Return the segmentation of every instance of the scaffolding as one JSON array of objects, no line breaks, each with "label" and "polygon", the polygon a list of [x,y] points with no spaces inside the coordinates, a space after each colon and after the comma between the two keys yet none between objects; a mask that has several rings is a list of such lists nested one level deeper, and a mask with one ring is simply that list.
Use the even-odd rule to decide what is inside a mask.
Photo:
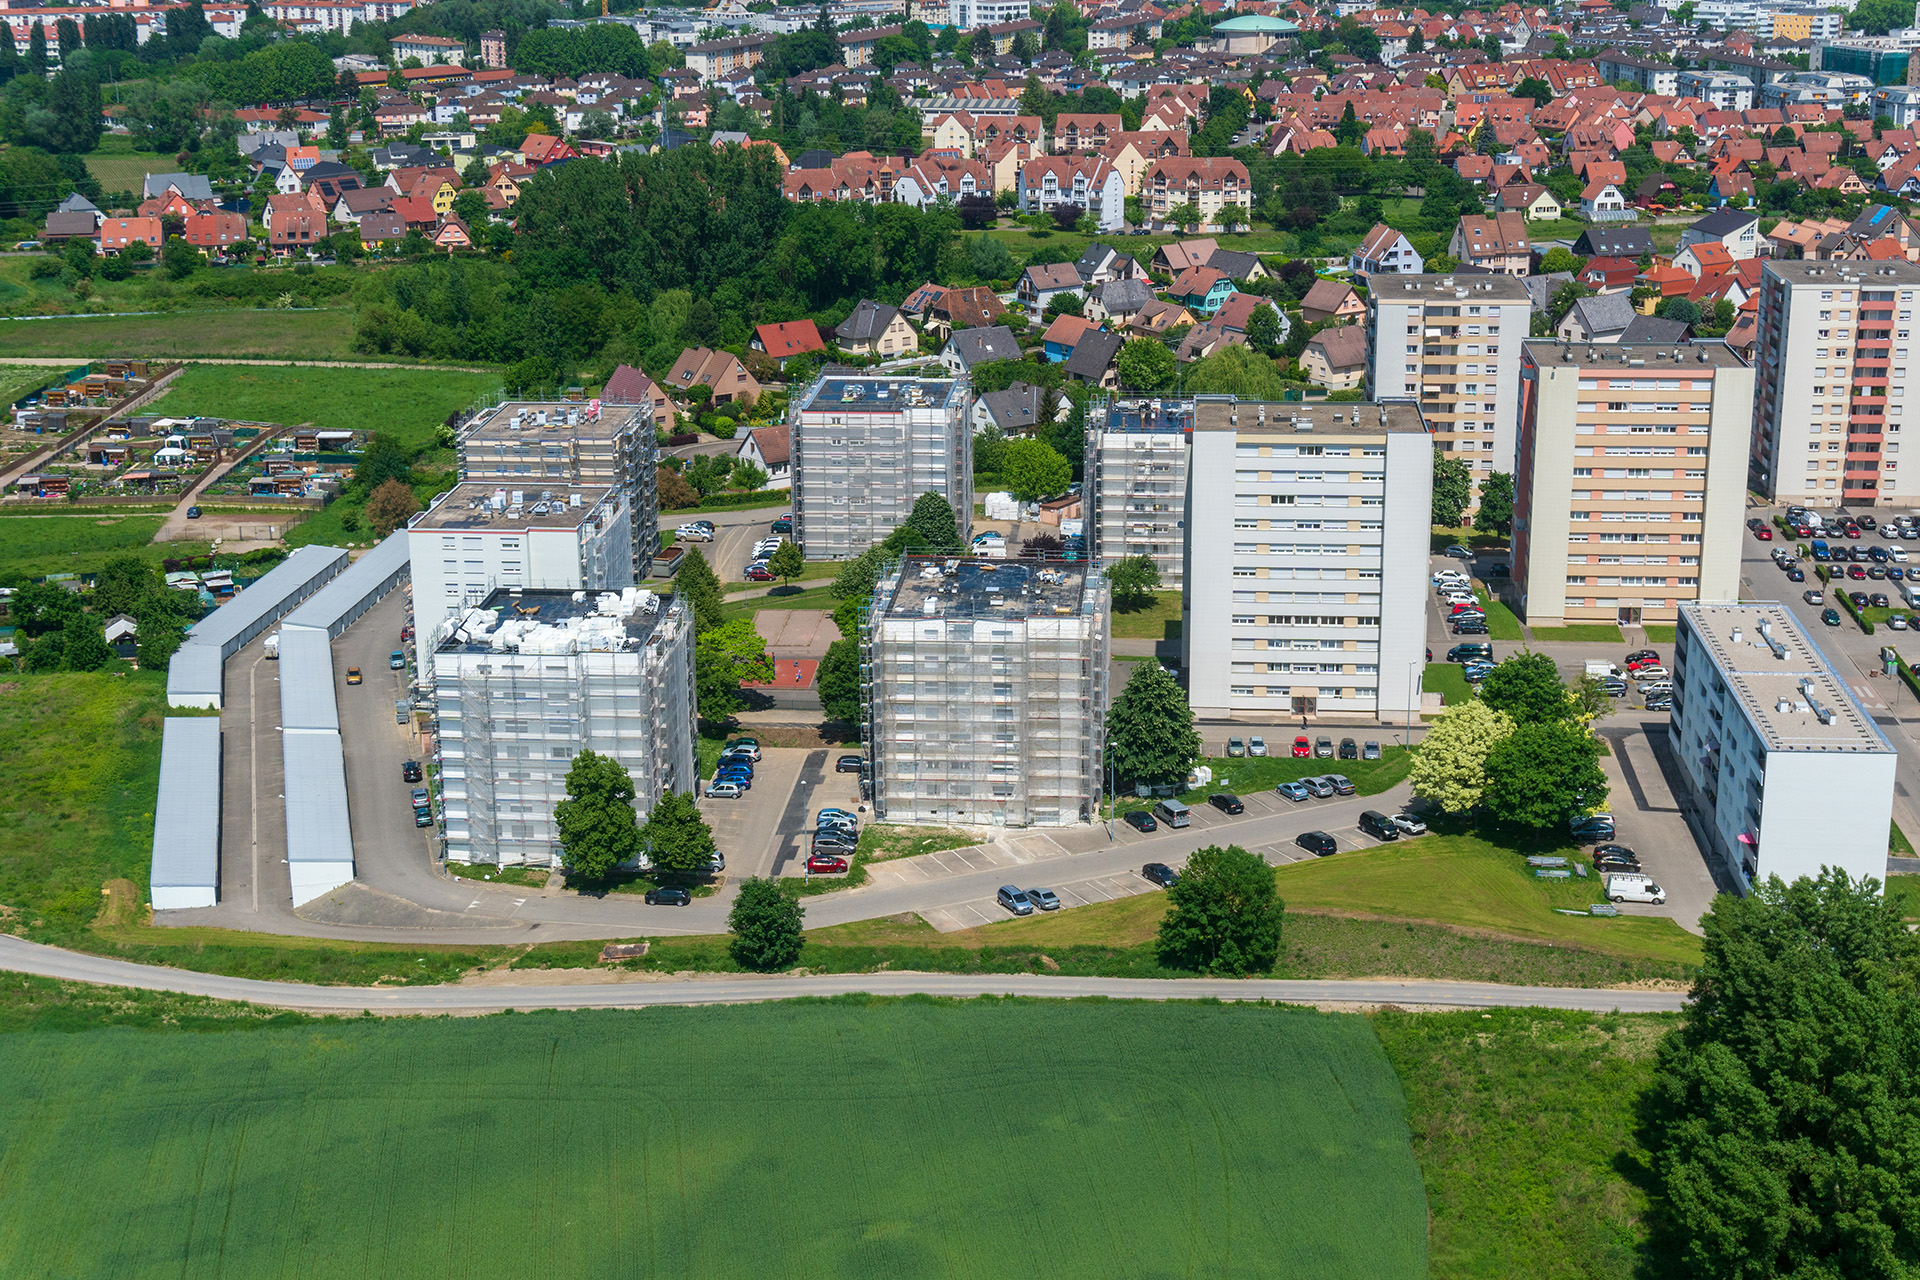
[{"label": "scaffolding", "polygon": [[630,587],[620,592],[497,592],[484,605],[451,621],[433,656],[435,727],[441,758],[448,860],[468,863],[556,865],[561,859],[553,806],[566,797],[566,776],[574,756],[585,749],[619,760],[635,783],[635,807],[643,816],[663,794],[696,787],[692,626],[684,604],[666,606],[653,593]]},{"label": "scaffolding", "polygon": [[954,507],[962,534],[969,527],[973,504],[972,477],[971,399],[965,379],[878,378],[852,369],[829,366],[795,401],[789,421],[796,537],[810,559],[845,559],[860,554],[885,539],[904,522],[921,494],[937,493]]},{"label": "scaffolding", "polygon": [[1092,820],[1101,804],[1110,621],[1109,584],[1079,564],[910,556],[886,566],[862,622],[861,692],[873,778],[875,811],[880,820],[1008,827],[1061,826]]},{"label": "scaffolding", "polygon": [[1193,400],[1107,399],[1103,395],[1090,404],[1087,416],[1086,471],[1088,549],[1091,563],[1102,570],[1125,558],[1145,556],[1155,563],[1163,589],[1181,590],[1184,583],[1184,548],[1188,453],[1193,417]]}]

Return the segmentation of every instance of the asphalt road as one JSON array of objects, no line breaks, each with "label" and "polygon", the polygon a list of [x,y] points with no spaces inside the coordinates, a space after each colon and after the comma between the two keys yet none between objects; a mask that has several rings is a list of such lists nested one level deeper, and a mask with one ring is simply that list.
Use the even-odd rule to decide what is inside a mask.
[{"label": "asphalt road", "polygon": [[1069,998],[1269,1000],[1282,1003],[1487,1007],[1514,1006],[1626,1012],[1679,1011],[1685,998],[1677,992],[1524,987],[1482,983],[1249,980],[1217,979],[1153,980],[1022,975],[986,976],[903,973],[790,977],[725,977],[550,986],[430,986],[395,988],[326,987],[235,978],[130,963],[74,953],[0,935],[0,969],[75,981],[190,994],[314,1012],[481,1013],[505,1010],[616,1008],[755,1002],[856,993],[892,996],[923,994],[957,997],[992,995]]}]

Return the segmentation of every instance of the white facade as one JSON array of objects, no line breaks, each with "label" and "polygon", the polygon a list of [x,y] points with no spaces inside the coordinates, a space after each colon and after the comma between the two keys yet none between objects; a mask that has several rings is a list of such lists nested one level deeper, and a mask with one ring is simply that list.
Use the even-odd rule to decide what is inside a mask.
[{"label": "white facade", "polygon": [[1163,590],[1180,590],[1184,583],[1188,453],[1188,436],[1193,416],[1192,400],[1116,399],[1089,405],[1085,451],[1086,526],[1090,562],[1103,571],[1122,559],[1144,555],[1155,563]]},{"label": "white facade", "polygon": [[921,494],[937,493],[952,505],[962,531],[969,526],[973,508],[971,402],[966,380],[864,377],[856,370],[829,366],[815,383],[794,399],[789,421],[796,537],[809,559],[848,559],[883,541],[906,519]]},{"label": "white facade", "polygon": [[1902,479],[1899,469],[1910,339],[1920,265],[1904,262],[1783,261],[1768,261],[1763,268],[1754,363],[1758,375],[1751,441],[1752,486],[1779,503],[1911,506],[1920,498],[1920,477]]},{"label": "white facade", "polygon": [[460,616],[454,631],[431,652],[448,860],[465,863],[554,865],[561,859],[553,806],[566,797],[565,776],[582,749],[613,757],[628,770],[641,820],[664,793],[696,788],[692,626],[687,606],[630,586],[617,593],[500,592]]},{"label": "white facade", "polygon": [[1198,716],[1270,719],[1322,715],[1393,719],[1418,710],[1424,655],[1433,449],[1419,409],[1411,403],[1270,404],[1204,396],[1196,402],[1188,478],[1183,656],[1191,704]]},{"label": "white facade", "polygon": [[1367,397],[1375,401],[1417,399],[1437,450],[1461,457],[1473,468],[1477,487],[1491,471],[1514,472],[1517,454],[1521,349],[1531,330],[1531,298],[1521,280],[1504,276],[1421,275],[1379,277],[1369,297]]},{"label": "white facade", "polygon": [[1788,883],[1837,866],[1853,878],[1885,879],[1897,757],[1895,750],[1818,646],[1779,603],[1682,608],[1674,651],[1671,744],[1690,803],[1682,806],[1697,836],[1743,891],[1773,875]]},{"label": "white facade", "polygon": [[[1680,96],[1697,98],[1720,110],[1745,111],[1752,107],[1756,88],[1748,78],[1730,73],[1705,70],[1688,70],[1680,73],[1676,81]],[[1770,14],[1767,22],[1770,28],[1771,20]]]},{"label": "white facade", "polygon": [[514,490],[470,480],[445,494],[408,529],[415,627],[421,637],[432,637],[444,621],[502,588],[615,590],[633,585],[629,508],[623,495],[611,489]]},{"label": "white facade", "polygon": [[1028,20],[1031,16],[1029,0],[950,0],[948,11],[950,23],[961,30]]},{"label": "white facade", "polygon": [[1522,375],[1524,403],[1513,535],[1513,583],[1529,623],[1650,623],[1671,621],[1682,604],[1738,599],[1745,512],[1746,448],[1752,417],[1754,371],[1724,343],[1571,345],[1544,339],[1526,344]]},{"label": "white facade", "polygon": [[1920,88],[1901,86],[1888,86],[1873,90],[1873,111],[1876,117],[1882,115],[1889,117],[1897,129],[1907,129],[1920,121]]},{"label": "white facade", "polygon": [[1101,233],[1117,232],[1124,226],[1125,179],[1105,156],[1070,155],[1040,157],[1023,166],[1018,174],[1017,195],[1022,213],[1050,212],[1063,204],[1077,204],[1093,217]]}]

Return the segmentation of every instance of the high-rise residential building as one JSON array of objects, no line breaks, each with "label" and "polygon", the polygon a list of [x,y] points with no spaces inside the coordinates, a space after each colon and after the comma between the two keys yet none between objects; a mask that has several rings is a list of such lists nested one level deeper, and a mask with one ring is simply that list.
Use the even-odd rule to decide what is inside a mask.
[{"label": "high-rise residential building", "polygon": [[575,756],[585,749],[616,759],[634,780],[636,808],[642,818],[667,791],[692,791],[697,784],[694,736],[693,636],[687,607],[637,587],[607,592],[495,591],[476,608],[464,610],[454,631],[431,649],[448,860],[467,863],[553,865],[562,859],[553,807],[566,796],[566,775]]},{"label": "high-rise residential building", "polygon": [[1592,345],[1543,340],[1527,342],[1523,358],[1520,461],[1516,479],[1512,572],[1521,608],[1530,623],[1671,623],[1684,603],[1737,600],[1745,504],[1746,446],[1753,410],[1754,370],[1724,343]]},{"label": "high-rise residential building", "polygon": [[1908,377],[1909,337],[1920,278],[1920,265],[1903,261],[1780,260],[1763,264],[1754,358],[1758,379],[1751,438],[1753,485],[1776,502],[1856,506],[1914,505],[1920,498],[1920,475],[1900,483],[1898,455]]},{"label": "high-rise residential building", "polygon": [[492,596],[497,589],[616,590],[633,585],[630,510],[624,494],[608,487],[507,489],[492,482],[466,481],[439,497],[407,530],[412,574],[414,623],[423,643],[432,644],[437,629],[448,619]]},{"label": "high-rise residential building", "polygon": [[1366,395],[1373,401],[1417,399],[1437,450],[1466,461],[1472,469],[1476,492],[1491,471],[1514,472],[1517,457],[1520,350],[1530,331],[1532,310],[1530,296],[1521,280],[1502,275],[1376,275],[1369,299]]},{"label": "high-rise residential building", "polygon": [[1195,404],[1188,481],[1182,645],[1190,702],[1200,717],[1319,715],[1392,718],[1418,712],[1426,635],[1427,561],[1430,550],[1433,446],[1416,403],[1244,403],[1228,397],[1200,397]]},{"label": "high-rise residential building", "polygon": [[658,547],[657,447],[652,403],[620,404],[587,401],[508,402],[483,409],[471,418],[459,436],[459,474],[462,481],[487,481],[510,490],[558,490],[565,486],[613,488],[624,496],[631,526],[632,582],[649,577]]},{"label": "high-rise residential building", "polygon": [[1107,581],[1082,563],[909,556],[890,566],[879,581],[863,627],[863,696],[876,816],[884,820],[1020,827],[1067,825],[1091,820],[1100,807],[1109,660],[1110,599]]},{"label": "high-rise residential building", "polygon": [[973,504],[972,473],[971,400],[966,380],[872,376],[853,369],[832,366],[795,398],[789,417],[796,537],[809,559],[848,559],[885,540],[906,518],[921,495],[934,492],[952,504],[962,537],[970,526]]},{"label": "high-rise residential building", "polygon": [[1182,399],[1096,398],[1089,406],[1086,419],[1084,506],[1089,555],[1095,567],[1104,570],[1125,557],[1146,556],[1157,566],[1162,589],[1179,590],[1184,581],[1188,441],[1193,417],[1193,401]]},{"label": "high-rise residential building", "polygon": [[1885,882],[1897,758],[1895,749],[1814,640],[1787,609],[1776,603],[1685,606],[1680,611],[1674,651],[1670,740],[1685,799],[1682,809],[1703,847],[1722,862],[1731,880],[1744,891],[1774,875],[1786,882],[1819,875],[1825,866]]}]

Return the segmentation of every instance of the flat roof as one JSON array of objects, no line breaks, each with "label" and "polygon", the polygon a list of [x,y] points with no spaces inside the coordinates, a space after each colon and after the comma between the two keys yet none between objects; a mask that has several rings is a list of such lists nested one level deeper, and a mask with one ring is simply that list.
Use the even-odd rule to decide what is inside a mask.
[{"label": "flat roof", "polygon": [[329,631],[339,620],[360,607],[369,596],[382,594],[410,569],[410,547],[406,527],[396,530],[323,586],[284,619],[284,627],[315,627]]},{"label": "flat roof", "polygon": [[294,550],[287,559],[210,615],[191,626],[189,642],[223,645],[241,636],[268,619],[290,611],[290,603],[305,599],[319,585],[343,570],[348,560],[348,553],[339,547],[305,546]]},{"label": "flat roof", "polygon": [[1085,564],[962,557],[906,557],[901,566],[899,583],[886,612],[890,618],[927,617],[974,619],[1018,619],[1079,614],[1088,580]]},{"label": "flat roof", "polygon": [[1420,274],[1375,274],[1370,279],[1370,296],[1380,302],[1413,299],[1436,301],[1452,299],[1467,302],[1506,302],[1531,304],[1531,296],[1520,278],[1499,274],[1424,273]]},{"label": "flat roof", "polygon": [[1549,339],[1529,339],[1524,344],[1525,355],[1537,366],[1606,369],[1627,372],[1641,368],[1652,374],[1662,370],[1675,373],[1749,368],[1747,361],[1720,340],[1697,340],[1691,343],[1654,342],[1634,343],[1607,343],[1565,342]]},{"label": "flat roof", "polygon": [[537,401],[508,401],[477,416],[465,431],[464,439],[504,439],[527,440],[559,439],[577,435],[595,438],[621,434],[644,407],[650,415],[652,406],[627,405],[601,402],[596,410],[590,401],[541,400]]},{"label": "flat roof", "polygon": [[499,533],[530,529],[578,529],[614,491],[606,486],[568,486],[537,488],[512,488],[488,479],[461,482],[438,499],[431,508],[408,527],[415,531],[452,530]]},{"label": "flat roof", "polygon": [[1803,630],[1790,610],[1777,602],[1733,605],[1682,605],[1681,612],[1738,698],[1748,719],[1770,751],[1801,751],[1891,753],[1894,748],[1856,699],[1812,637]]},{"label": "flat roof", "polygon": [[562,654],[589,651],[609,652],[639,649],[653,632],[664,609],[661,596],[643,588],[629,587],[618,590],[527,590],[497,589],[479,606],[463,611],[451,624],[446,637],[434,650],[440,653],[488,653],[511,652]]},{"label": "flat roof", "polygon": [[156,808],[150,885],[155,888],[195,888],[217,893],[219,882],[218,850],[221,815],[221,722],[219,716],[191,717],[168,716],[163,721],[163,740]]},{"label": "flat roof", "polygon": [[1110,401],[1100,430],[1115,432],[1185,432],[1193,429],[1194,401],[1182,399],[1137,399]]},{"label": "flat roof", "polygon": [[862,371],[843,367],[828,367],[800,402],[800,409],[837,407],[867,413],[941,407],[949,402],[958,384],[953,379],[935,379],[863,376]]},{"label": "flat roof", "polygon": [[[1862,263],[1838,260],[1767,259],[1763,265],[1763,273],[1771,273],[1794,285],[1857,285],[1870,288],[1877,284],[1910,287],[1920,284],[1920,265],[1902,260]],[[1892,214],[1886,214],[1875,220],[1882,220]]]},{"label": "flat roof", "polygon": [[1216,431],[1260,434],[1313,433],[1333,435],[1374,436],[1397,432],[1428,434],[1428,427],[1417,404],[1412,401],[1287,403],[1283,402],[1242,401],[1230,396],[1197,398],[1193,423],[1194,431]]},{"label": "flat roof", "polygon": [[339,731],[340,725],[334,682],[330,635],[322,629],[283,627],[279,633],[279,675],[281,726],[284,732],[313,731]]}]

